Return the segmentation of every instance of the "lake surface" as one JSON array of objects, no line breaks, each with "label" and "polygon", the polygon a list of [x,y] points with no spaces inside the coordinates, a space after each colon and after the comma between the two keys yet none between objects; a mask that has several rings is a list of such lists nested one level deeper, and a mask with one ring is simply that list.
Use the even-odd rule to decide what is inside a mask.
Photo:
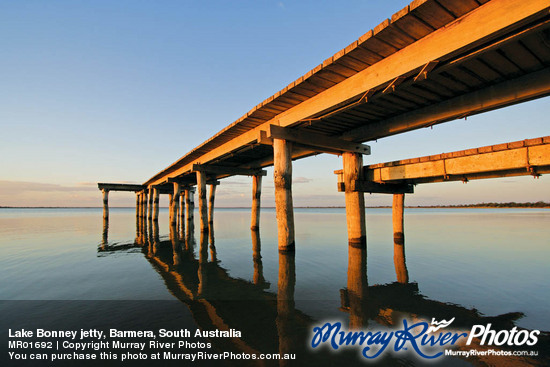
[{"label": "lake surface", "polygon": [[[101,209],[0,209],[0,280],[3,335],[7,328],[23,327],[36,328],[36,324],[80,328],[80,324],[110,327],[114,323],[155,327],[166,324],[211,330],[221,326],[242,330],[243,336],[239,342],[216,345],[218,349],[254,350],[268,353],[297,352],[298,365],[319,364],[318,357],[327,365],[339,364],[345,360],[364,365],[357,348],[345,354],[318,353],[305,347],[311,342],[311,329],[329,320],[339,320],[345,325],[378,328],[391,328],[399,317],[462,317],[464,325],[491,322],[544,331],[550,331],[550,245],[550,211],[533,209],[405,209],[405,243],[407,284],[397,283],[390,209],[367,209],[367,251],[348,248],[345,209],[295,209],[296,251],[295,256],[278,253],[275,210],[262,208],[260,233],[250,231],[250,211],[245,209],[216,209],[213,238],[201,237],[197,212],[194,219],[194,230],[186,223],[185,233],[170,231],[167,209],[161,209],[158,229],[146,223],[146,233],[137,231],[135,209],[111,208],[108,228],[104,228]],[[377,362],[392,365],[423,365],[423,360],[396,354]],[[445,357],[445,365],[478,365],[484,361]],[[536,366],[540,358],[522,361]]]}]

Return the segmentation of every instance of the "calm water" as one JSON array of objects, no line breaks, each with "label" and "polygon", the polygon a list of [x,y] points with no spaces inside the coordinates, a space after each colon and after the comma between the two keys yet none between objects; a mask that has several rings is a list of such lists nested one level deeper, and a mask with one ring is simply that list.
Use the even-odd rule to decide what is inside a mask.
[{"label": "calm water", "polygon": [[[194,233],[181,236],[170,234],[167,210],[161,210],[157,241],[150,240],[158,233],[151,226],[146,236],[136,231],[135,209],[115,209],[110,210],[108,232],[104,231],[100,209],[0,209],[0,300],[80,301],[163,301],[181,306],[166,306],[157,318],[169,317],[200,328],[212,322],[212,309],[230,327],[254,333],[241,313],[265,315],[253,323],[263,322],[267,331],[250,342],[256,349],[275,347],[270,352],[308,343],[306,331],[319,320],[341,320],[346,324],[390,326],[395,314],[434,316],[464,314],[473,323],[486,323],[484,318],[513,313],[514,326],[550,331],[550,269],[547,263],[550,256],[550,210],[499,209],[405,209],[406,265],[410,285],[398,287],[393,259],[393,239],[390,209],[367,209],[367,265],[360,261],[364,253],[348,253],[345,213],[343,209],[295,209],[296,255],[289,257],[278,253],[274,209],[262,209],[260,238],[250,234],[250,210],[238,209],[217,209],[215,215],[214,247],[201,237],[196,212]],[[64,316],[78,318],[84,303],[60,302],[58,307],[66,307]],[[366,297],[355,308],[353,294],[359,284]],[[396,358],[385,362],[399,365],[422,364],[418,361]],[[102,303],[105,314],[114,315],[116,302]],[[280,315],[293,314],[288,331]],[[461,366],[467,362],[447,358],[446,362]],[[129,308],[124,317],[140,308]],[[4,307],[13,307],[12,303],[4,303]]]}]

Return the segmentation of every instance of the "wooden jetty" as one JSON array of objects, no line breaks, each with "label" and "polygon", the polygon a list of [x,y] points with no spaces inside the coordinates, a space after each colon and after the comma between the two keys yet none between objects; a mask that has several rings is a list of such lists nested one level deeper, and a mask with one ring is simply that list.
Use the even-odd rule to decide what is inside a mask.
[{"label": "wooden jetty", "polygon": [[[453,120],[550,95],[550,3],[546,0],[416,0],[283,89],[257,105],[240,118],[140,185],[98,184],[104,195],[104,217],[108,219],[108,191],[135,191],[137,195],[137,217],[158,219],[158,195],[169,194],[171,223],[182,222],[185,212],[180,197],[184,192],[188,218],[192,214],[193,190],[197,190],[201,232],[207,232],[212,225],[215,188],[224,178],[236,175],[252,176],[253,196],[251,228],[259,228],[261,177],[266,174],[265,167],[274,166],[275,197],[280,252],[295,251],[292,187],[292,161],[320,153],[337,154],[343,157],[340,185],[345,194],[349,246],[364,249],[366,242],[364,191],[401,195],[412,192],[412,183],[507,176],[519,172],[537,175],[548,172],[547,137],[542,145],[512,146],[501,151],[487,152],[479,147],[473,155],[466,153],[464,157],[419,158],[418,162],[363,168],[363,155],[370,153],[369,141]],[[396,233],[402,233],[403,196],[396,196],[394,201]],[[498,170],[485,168],[502,164],[512,165]],[[480,165],[470,171],[463,168]],[[207,186],[211,187],[207,201]],[[210,216],[207,208],[210,201]]]}]

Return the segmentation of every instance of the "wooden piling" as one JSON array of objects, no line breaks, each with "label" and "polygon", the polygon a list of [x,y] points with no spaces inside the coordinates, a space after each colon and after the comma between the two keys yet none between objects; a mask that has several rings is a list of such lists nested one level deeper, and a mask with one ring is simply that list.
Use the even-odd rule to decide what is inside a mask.
[{"label": "wooden piling", "polygon": [[187,210],[187,220],[189,226],[189,222],[193,223],[194,215],[194,192],[193,188],[190,188],[185,190],[185,195]]},{"label": "wooden piling", "polygon": [[154,189],[153,187],[149,187],[148,190],[148,199],[149,197],[148,206],[148,221],[151,221],[152,219],[153,213],[154,195]]},{"label": "wooden piling", "polygon": [[147,193],[143,191],[142,196],[142,211],[140,221],[140,243],[142,246],[147,244],[147,228],[146,224],[147,202]]},{"label": "wooden piling", "polygon": [[208,213],[206,191],[206,175],[204,171],[197,171],[197,183],[199,203],[200,225],[201,233],[208,232],[208,217],[207,219]]},{"label": "wooden piling", "polygon": [[345,152],[343,155],[343,172],[345,188],[346,216],[347,220],[348,240],[348,245],[357,248],[366,248],[366,230],[364,193],[352,190],[352,181],[361,179],[363,166],[362,158],[362,154]]},{"label": "wooden piling", "polygon": [[147,191],[144,190],[142,193],[142,215],[141,213],[142,218],[146,218],[148,202],[147,197]]},{"label": "wooden piling", "polygon": [[185,195],[185,191],[180,193],[180,212],[179,225],[180,237],[183,238],[185,237],[185,214],[186,208],[185,201],[186,203]]},{"label": "wooden piling", "polygon": [[138,192],[136,192],[136,235],[135,242],[139,244],[140,230],[141,232],[140,225],[141,202],[140,193]]},{"label": "wooden piling", "polygon": [[294,223],[292,193],[292,162],[291,157],[292,143],[281,139],[273,139],[274,161],[274,173],[275,195],[276,213],[278,232],[278,247],[280,252],[291,252],[295,251],[295,242]]},{"label": "wooden piling", "polygon": [[141,194],[141,218],[145,218],[145,216],[147,212],[147,198],[145,195],[145,191],[142,191]]},{"label": "wooden piling", "polygon": [[104,219],[108,219],[109,215],[109,211],[108,198],[109,190],[107,189],[102,189],[103,199],[103,217]]},{"label": "wooden piling", "polygon": [[143,210],[143,192],[140,192],[139,195],[139,216],[140,220],[142,218]]},{"label": "wooden piling", "polygon": [[158,221],[159,213],[159,192],[158,188],[154,188],[153,194],[154,192],[153,211],[153,219],[154,221]]},{"label": "wooden piling", "polygon": [[170,225],[172,223],[173,207],[173,193],[170,193],[168,194],[169,198],[169,221]]},{"label": "wooden piling", "polygon": [[136,218],[139,218],[140,216],[141,211],[140,206],[141,202],[140,193],[138,192],[136,192]]},{"label": "wooden piling", "polygon": [[209,229],[212,229],[213,225],[214,213],[214,208],[216,185],[211,183],[210,188],[210,192],[208,204],[208,219]]},{"label": "wooden piling", "polygon": [[252,178],[252,202],[251,225],[251,230],[259,230],[260,218],[261,193],[262,175],[253,175]]},{"label": "wooden piling", "polygon": [[180,192],[180,184],[174,181],[173,186],[173,193],[171,203],[171,207],[170,224],[176,226],[178,217],[179,210]]},{"label": "wooden piling", "polygon": [[147,224],[148,232],[147,243],[148,241],[148,246],[151,247],[153,242],[153,223],[152,218],[148,218]]},{"label": "wooden piling", "polygon": [[397,280],[400,283],[408,283],[408,272],[406,267],[405,250],[404,223],[404,202],[405,194],[393,194],[393,201],[392,211],[393,227],[394,249],[394,263]]}]

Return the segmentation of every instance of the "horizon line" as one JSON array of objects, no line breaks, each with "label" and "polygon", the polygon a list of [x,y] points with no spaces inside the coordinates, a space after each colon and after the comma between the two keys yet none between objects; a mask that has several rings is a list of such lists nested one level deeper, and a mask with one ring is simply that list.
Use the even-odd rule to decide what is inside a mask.
[{"label": "horizon line", "polygon": [[[475,207],[479,208],[488,207],[497,207],[500,205],[504,207],[533,207],[533,205],[539,205],[534,208],[550,208],[550,203],[542,201],[535,202],[490,202],[466,204],[448,204],[426,205],[418,205],[404,206],[407,208],[452,208]],[[102,206],[0,206],[0,209],[102,209]],[[345,206],[294,206],[294,208],[301,209],[333,209],[345,209]],[[223,209],[250,209],[250,206],[220,206],[214,208]],[[132,209],[136,206],[113,206],[109,209]],[[381,205],[379,206],[365,206],[365,208],[392,208],[392,205]],[[276,209],[276,206],[262,206],[261,209]],[[170,209],[170,207],[160,207],[160,209]],[[198,207],[193,208],[198,210]]]}]

